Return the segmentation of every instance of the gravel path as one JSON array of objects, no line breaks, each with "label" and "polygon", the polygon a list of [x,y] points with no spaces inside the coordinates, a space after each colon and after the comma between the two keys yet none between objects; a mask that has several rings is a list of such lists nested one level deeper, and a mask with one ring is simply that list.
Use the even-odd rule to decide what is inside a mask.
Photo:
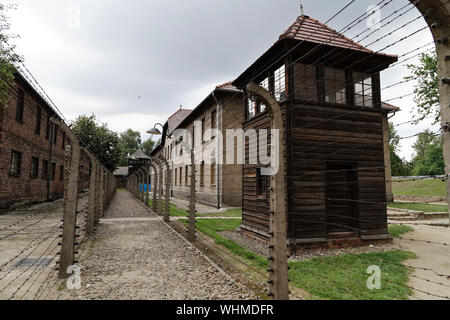
[{"label": "gravel path", "polygon": [[138,217],[157,218],[154,214],[147,210],[126,191],[118,191],[105,217],[100,223],[95,238],[85,244],[83,256],[79,264],[82,274],[82,288],[78,290],[63,290],[60,299],[159,299],[164,300],[181,299],[246,299],[255,297],[249,295],[249,291],[228,278],[214,267],[192,246],[179,237],[171,228],[158,219],[138,219]]}]

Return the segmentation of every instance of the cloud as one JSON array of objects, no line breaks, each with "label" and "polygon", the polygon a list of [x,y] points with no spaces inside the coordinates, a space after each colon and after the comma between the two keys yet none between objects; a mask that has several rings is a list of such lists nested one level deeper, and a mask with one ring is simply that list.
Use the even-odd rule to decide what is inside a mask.
[{"label": "cloud", "polygon": [[[155,122],[163,122],[182,105],[186,108],[195,108],[217,84],[234,79],[269,48],[288,27],[300,13],[297,1],[287,0],[270,1],[252,0],[229,0],[225,2],[205,0],[182,1],[176,0],[129,1],[109,0],[41,0],[20,2],[12,20],[13,31],[22,36],[17,42],[19,52],[25,56],[27,65],[67,116],[73,118],[80,114],[95,113],[100,120],[108,122],[110,127],[117,131],[123,131],[129,127],[140,129],[142,134]],[[303,0],[305,13],[324,22],[345,5],[340,1],[316,0]],[[329,22],[330,27],[339,30],[345,29],[349,22],[366,11],[373,1],[359,0]],[[430,31],[424,31],[387,49],[388,53],[399,55],[431,41]],[[374,43],[370,48],[378,50],[425,25],[424,19],[419,20]],[[364,40],[362,44],[368,44],[418,16],[419,12],[415,8],[390,25]],[[410,120],[414,103],[411,97],[391,102],[403,109],[392,120],[397,123]],[[408,72],[404,65],[381,73],[383,86],[400,81]],[[383,100],[412,92],[414,83],[408,83],[383,92]],[[409,4],[406,0],[392,2],[381,10],[381,19]],[[402,126],[398,128],[400,135],[407,136],[426,128],[429,124],[425,123],[420,126]],[[402,142],[401,155],[409,159],[412,153],[411,144],[415,139]],[[354,37],[367,27],[364,21],[355,28],[346,31],[347,36]],[[79,13],[79,28],[72,28],[75,14]]]}]

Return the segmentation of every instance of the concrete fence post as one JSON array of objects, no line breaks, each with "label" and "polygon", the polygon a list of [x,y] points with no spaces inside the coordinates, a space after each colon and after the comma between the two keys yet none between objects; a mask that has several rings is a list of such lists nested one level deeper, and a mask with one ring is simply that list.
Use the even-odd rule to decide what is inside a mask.
[{"label": "concrete fence post", "polygon": [[87,225],[86,232],[88,236],[92,236],[94,233],[95,217],[96,195],[97,188],[96,187],[96,183],[97,173],[96,175],[97,167],[96,160],[92,158],[91,159],[91,168],[89,188],[88,212],[87,219]]},{"label": "concrete fence post", "polygon": [[166,179],[165,184],[166,182],[165,202],[164,221],[168,222],[169,220],[170,222],[170,198],[171,180],[171,176],[170,165],[166,158],[162,155],[160,155],[161,163],[164,163],[166,167]]},{"label": "concrete fence post", "polygon": [[282,111],[276,99],[264,88],[255,84],[251,83],[246,88],[247,93],[258,98],[268,107],[269,115],[271,119],[271,129],[279,131],[279,154],[275,154],[274,150],[272,145],[271,155],[279,157],[279,166],[277,171],[272,173],[270,180],[270,236],[271,236],[269,248],[270,252],[270,266],[269,271],[270,277],[268,282],[270,289],[269,295],[276,300],[289,300],[288,259],[287,236],[287,205],[286,201],[287,195],[286,172],[285,156],[286,154],[286,143]]},{"label": "concrete fence post", "polygon": [[101,178],[100,180],[101,171],[101,167],[98,163],[96,166],[95,177],[96,181],[95,188],[95,221],[94,225],[96,226],[99,223],[101,206],[100,203],[100,186]]},{"label": "concrete fence post", "polygon": [[160,161],[158,162],[159,166],[159,177],[158,200],[158,214],[161,215],[163,214],[162,207],[162,203],[163,185],[163,163]]},{"label": "concrete fence post", "polygon": [[158,174],[157,163],[153,158],[151,163],[154,173],[152,176],[153,176],[152,191],[153,189],[152,208],[155,213],[157,213],[157,203],[158,183]]},{"label": "concrete fence post", "polygon": [[150,185],[150,166],[147,165],[146,168],[146,176],[145,180],[146,186],[145,205],[148,206],[150,206],[149,205]]},{"label": "concrete fence post", "polygon": [[196,185],[196,174],[195,163],[194,148],[190,147],[191,166],[190,185],[190,198],[189,209],[188,228],[188,232],[187,237],[189,241],[194,242],[196,238],[196,230],[195,232],[196,224],[196,215],[195,211],[196,193],[195,189]]},{"label": "concrete fence post", "polygon": [[76,224],[78,196],[78,190],[79,172],[81,155],[80,148],[78,141],[75,139],[71,141],[72,145],[66,146],[65,159],[65,186],[64,190],[65,195],[64,199],[63,228],[61,253],[59,267],[59,278],[63,279],[67,277],[67,268],[73,264],[74,260]]}]

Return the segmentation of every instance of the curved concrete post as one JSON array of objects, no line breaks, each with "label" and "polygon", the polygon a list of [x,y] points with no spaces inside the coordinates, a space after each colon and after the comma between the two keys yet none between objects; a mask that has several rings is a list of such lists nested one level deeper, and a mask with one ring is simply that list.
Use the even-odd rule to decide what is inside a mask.
[{"label": "curved concrete post", "polygon": [[275,300],[289,300],[289,286],[287,256],[288,252],[287,247],[287,214],[286,209],[287,205],[286,201],[287,193],[285,156],[286,152],[285,130],[283,124],[283,115],[280,106],[274,97],[264,88],[255,84],[251,83],[247,86],[246,91],[260,100],[268,107],[269,114],[271,121],[271,129],[279,131],[279,154],[277,154],[274,145],[277,143],[271,143],[271,153],[272,161],[274,156],[279,158],[278,170],[272,167],[270,189],[270,257],[270,293]]},{"label": "curved concrete post", "polygon": [[159,172],[159,179],[158,198],[158,214],[161,215],[163,214],[162,207],[162,203],[163,185],[163,165],[162,161],[160,161],[158,162]]},{"label": "curved concrete post", "polygon": [[157,213],[157,203],[158,183],[158,175],[157,162],[154,157],[151,162],[151,167],[153,168],[154,174],[152,175],[153,177],[153,182],[151,187],[153,192],[152,204],[152,208],[155,213]]},{"label": "curved concrete post", "polygon": [[148,206],[149,206],[149,198],[150,190],[149,192],[150,186],[150,169],[151,171],[150,166],[147,166],[146,169],[145,183],[146,183],[145,201],[145,205]]},{"label": "curved concrete post", "polygon": [[[418,9],[421,12],[429,26],[435,40],[438,63],[439,95],[440,99],[441,123],[443,129],[442,133],[443,141],[443,147],[445,166],[445,170],[447,177],[450,173],[450,37],[450,3],[446,0],[424,0],[418,1],[410,0]],[[450,202],[450,179],[447,179],[447,197]]]},{"label": "curved concrete post", "polygon": [[90,181],[89,186],[88,212],[87,217],[86,235],[91,236],[94,234],[95,218],[96,197],[97,185],[96,187],[97,179],[97,162],[94,156],[89,152],[85,150],[90,159],[91,163]]},{"label": "curved concrete post", "polygon": [[196,224],[196,212],[195,214],[196,194],[195,190],[196,182],[196,171],[195,164],[194,147],[186,146],[187,149],[189,149],[191,160],[191,164],[190,187],[190,200],[189,207],[188,228],[187,239],[193,243],[196,239],[196,230],[195,232]]},{"label": "curved concrete post", "polygon": [[170,198],[171,180],[171,176],[170,165],[166,158],[162,155],[160,155],[161,164],[162,163],[164,163],[166,168],[166,181],[165,204],[164,219],[166,222],[170,221]]},{"label": "curved concrete post", "polygon": [[77,215],[78,191],[79,173],[81,157],[81,147],[78,139],[70,128],[64,123],[52,117],[51,121],[59,126],[59,128],[65,132],[67,137],[70,141],[70,145],[67,145],[65,149],[65,181],[64,200],[63,221],[62,243],[59,267],[59,278],[63,279],[68,277],[67,268],[74,263],[76,223]]}]

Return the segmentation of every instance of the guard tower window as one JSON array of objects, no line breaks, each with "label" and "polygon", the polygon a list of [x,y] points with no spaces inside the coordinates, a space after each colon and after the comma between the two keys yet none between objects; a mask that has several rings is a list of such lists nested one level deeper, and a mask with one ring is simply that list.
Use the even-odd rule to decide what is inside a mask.
[{"label": "guard tower window", "polygon": [[344,70],[340,69],[325,67],[324,74],[325,98],[325,102],[329,103],[340,104],[346,104],[346,75]]},{"label": "guard tower window", "polygon": [[277,101],[281,102],[285,100],[286,98],[286,73],[285,66],[284,64],[274,72],[274,94]]},{"label": "guard tower window", "polygon": [[372,84],[372,80],[371,76],[363,73],[357,73],[353,73],[355,96],[355,105],[369,107],[373,107],[373,97]]}]

